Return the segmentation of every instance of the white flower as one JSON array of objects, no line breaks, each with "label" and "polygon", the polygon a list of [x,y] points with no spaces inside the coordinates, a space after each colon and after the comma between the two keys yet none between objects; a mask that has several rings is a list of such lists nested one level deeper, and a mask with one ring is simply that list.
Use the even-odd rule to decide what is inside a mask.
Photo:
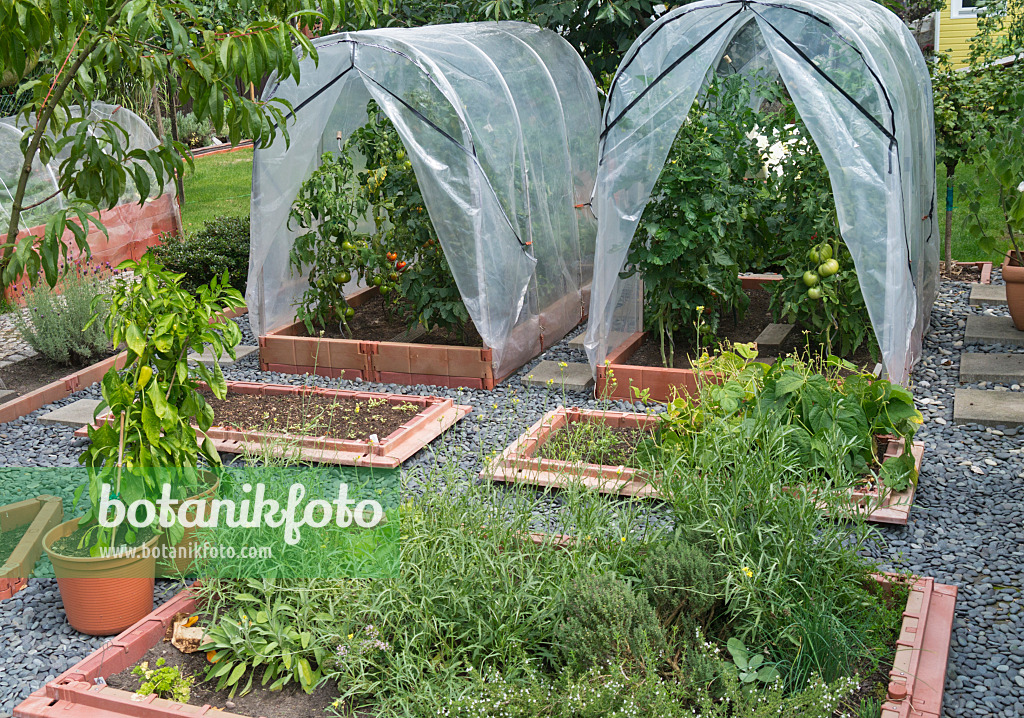
[{"label": "white flower", "polygon": [[1018,192],[1024,193],[1024,181],[1022,181],[1018,186],[1017,188]]}]

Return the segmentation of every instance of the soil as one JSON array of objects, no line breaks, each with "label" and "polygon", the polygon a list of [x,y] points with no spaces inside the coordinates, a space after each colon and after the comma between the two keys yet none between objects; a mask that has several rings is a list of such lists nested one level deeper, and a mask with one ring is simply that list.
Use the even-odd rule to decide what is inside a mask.
[{"label": "soil", "polygon": [[0,566],[3,566],[31,525],[31,521],[23,525],[6,531],[0,532]]},{"label": "soil", "polygon": [[366,440],[374,433],[381,441],[398,429],[422,409],[418,406],[406,403],[395,404],[384,400],[362,400],[318,395],[304,396],[238,394],[229,392],[225,400],[217,400],[208,390],[204,390],[204,396],[214,410],[215,426],[246,431],[263,431],[312,436],[323,436],[335,439]]},{"label": "soil", "polygon": [[0,369],[0,389],[7,389],[16,393],[7,397],[4,401],[9,401],[28,393],[102,360],[115,354],[111,352],[90,362],[66,365],[57,364],[39,355],[12,364]]},{"label": "soil", "polygon": [[612,427],[604,424],[583,422],[571,422],[564,428],[552,433],[547,440],[537,450],[535,457],[564,461],[612,466],[624,466],[632,468],[643,468],[646,464],[640,460],[637,448],[644,440],[653,437],[653,432],[644,429]]},{"label": "soil", "polygon": [[949,268],[945,267],[944,263],[940,263],[941,268],[940,272],[941,278],[948,281],[971,282],[980,282],[982,274],[982,270],[978,265],[972,264],[963,265],[954,263]]},{"label": "soil", "polygon": [[[208,704],[216,711],[225,710],[236,714],[255,717],[264,716],[275,718],[308,718],[325,715],[338,694],[334,686],[328,683],[318,688],[310,695],[305,694],[295,682],[290,683],[280,690],[271,692],[261,686],[262,670],[257,668],[250,693],[228,699],[229,690],[214,691],[218,678],[206,683],[202,681],[209,665],[203,652],[184,654],[167,642],[162,641],[148,651],[139,662],[148,661],[150,669],[154,668],[158,658],[164,658],[167,666],[178,666],[184,674],[196,678],[191,690],[190,705],[201,706]],[[139,678],[131,674],[132,667],[122,672],[106,678],[107,684],[112,687],[132,692],[137,690],[141,682]],[[241,685],[248,681],[247,676]]]},{"label": "soil", "polygon": [[[91,536],[86,536],[91,527],[78,528],[68,536],[60,538],[54,541],[50,548],[53,552],[63,556],[85,558],[90,557],[90,549],[92,545]],[[140,528],[136,536],[136,540],[131,542],[120,540],[115,542],[117,548],[126,547],[141,547],[153,538],[154,532],[149,528]],[[117,530],[119,534],[126,527],[119,526]],[[123,540],[123,534],[117,537]]]},{"label": "soil", "polygon": [[392,307],[390,313],[385,312],[385,304],[381,298],[374,297],[355,308],[355,316],[347,322],[352,333],[350,337],[341,332],[338,324],[333,323],[322,328],[324,338],[365,340],[369,341],[402,341],[408,343],[433,344],[452,346],[462,346],[483,347],[482,340],[471,321],[466,325],[466,338],[459,333],[437,328],[411,339],[403,339],[397,338],[408,331],[409,326],[402,307]]},{"label": "soil", "polygon": [[[773,320],[770,309],[770,294],[762,287],[746,290],[751,302],[742,318],[727,313],[721,317],[717,334],[719,342],[733,344],[754,342],[760,334]],[[660,343],[656,336],[651,335],[631,356],[624,359],[622,363],[630,365],[656,367],[664,366],[661,356]],[[777,350],[773,349],[769,352],[759,351],[758,360],[765,361],[789,355],[795,352],[806,353],[808,347],[799,328],[792,332],[786,341]],[[699,353],[694,341],[695,337],[691,333],[682,337],[676,337],[673,368],[691,369],[693,356]],[[877,362],[873,357],[865,344],[850,356],[844,357],[863,370],[871,371]],[[704,345],[699,349],[711,351],[712,347]]]}]

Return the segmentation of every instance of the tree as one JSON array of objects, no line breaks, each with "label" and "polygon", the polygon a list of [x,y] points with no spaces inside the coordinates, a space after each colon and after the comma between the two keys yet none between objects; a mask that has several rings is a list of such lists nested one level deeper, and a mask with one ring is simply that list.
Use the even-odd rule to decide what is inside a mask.
[{"label": "tree", "polygon": [[[398,0],[392,16],[397,24],[412,25],[489,20],[519,20],[533,23],[557,32],[576,48],[599,82],[603,75],[613,72],[632,43],[657,16],[658,0],[459,0],[441,3],[424,0]],[[671,6],[687,4],[695,0],[684,0]]]},{"label": "tree", "polygon": [[961,160],[970,155],[970,149],[984,139],[984,109],[983,94],[985,82],[974,73],[954,70],[947,54],[937,54],[932,65],[932,76],[936,145],[936,162],[945,166],[946,176],[945,220],[943,243],[945,267],[951,267],[952,261],[953,203],[957,168]]},{"label": "tree", "polygon": [[[86,3],[69,0],[0,0],[0,75],[30,98],[17,115],[26,128],[21,143],[24,160],[13,195],[9,221],[0,240],[0,282],[4,287],[26,272],[33,282],[40,269],[50,285],[57,283],[59,264],[69,250],[61,238],[68,230],[85,253],[88,224],[103,228],[95,213],[115,206],[131,182],[142,202],[164,185],[166,179],[184,168],[185,146],[167,140],[154,150],[129,149],[125,131],[113,120],[89,120],[91,103],[107,96],[115,77],[132,76],[149,88],[168,83],[177,89],[178,104],[190,101],[196,118],[228,126],[232,143],[247,137],[266,147],[280,131],[285,133],[290,106],[281,100],[259,101],[239,91],[275,72],[279,80],[299,79],[299,60],[305,56],[316,58],[315,50],[301,28],[321,23],[324,27],[359,26],[376,22],[377,0],[238,0],[232,3],[233,17],[250,19],[240,26],[216,24],[189,0],[172,3],[155,0],[96,0]],[[34,162],[45,162],[62,155],[59,183],[55,193],[26,207],[26,190]],[[51,214],[42,235],[17,239],[23,212],[59,195],[67,199],[68,208]]]}]

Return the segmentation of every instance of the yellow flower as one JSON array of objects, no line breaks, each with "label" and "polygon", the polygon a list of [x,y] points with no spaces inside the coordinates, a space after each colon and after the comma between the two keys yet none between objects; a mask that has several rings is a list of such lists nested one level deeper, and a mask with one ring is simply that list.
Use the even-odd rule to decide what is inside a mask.
[{"label": "yellow flower", "polygon": [[352,638],[353,640],[354,634],[349,634],[348,637],[351,641]]},{"label": "yellow flower", "polygon": [[567,368],[568,365],[567,362],[562,361],[558,363],[558,366],[561,368]]},{"label": "yellow flower", "polygon": [[753,571],[744,565],[741,569],[744,574],[749,578],[753,577]]},{"label": "yellow flower", "polygon": [[621,542],[625,542],[626,538],[624,536],[622,537],[621,538]]}]

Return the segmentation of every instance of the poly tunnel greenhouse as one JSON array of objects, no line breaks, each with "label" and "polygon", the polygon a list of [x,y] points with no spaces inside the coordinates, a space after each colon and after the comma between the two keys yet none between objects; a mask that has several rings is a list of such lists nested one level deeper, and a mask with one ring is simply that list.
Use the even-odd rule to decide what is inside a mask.
[{"label": "poly tunnel greenhouse", "polygon": [[486,347],[492,348],[495,373],[504,376],[580,322],[584,286],[589,280],[597,223],[585,206],[593,192],[600,115],[595,83],[579,55],[559,35],[525,23],[501,22],[377,30],[339,34],[313,41],[320,58],[303,60],[300,83],[269,83],[262,97],[287,100],[294,108],[287,124],[290,142],[280,135],[270,147],[257,149],[254,159],[250,271],[246,298],[254,328],[259,335],[295,319],[295,303],[309,283],[289,266],[289,254],[298,231],[288,223],[289,211],[304,181],[317,167],[323,152],[340,149],[347,137],[367,122],[367,104],[372,99],[391,120],[407,150],[426,208],[467,310]]},{"label": "poly tunnel greenhouse", "polygon": [[[23,202],[24,206],[32,208],[23,212],[20,224],[23,229],[44,224],[52,213],[67,206],[64,197],[59,192],[60,166],[70,153],[66,149],[56,154],[47,164],[36,160]],[[12,204],[24,158],[20,143],[26,127],[31,127],[35,120],[34,116],[29,117],[15,116],[0,119],[0,220],[9,221]],[[124,133],[119,139],[128,151],[136,149],[154,150],[159,144],[159,140],[146,122],[133,112],[124,107],[97,102],[92,104],[88,118],[91,133],[105,132],[104,122],[115,122]],[[152,183],[151,197],[158,198],[165,193],[171,197],[175,194],[173,178],[168,178],[163,188],[156,186],[154,174],[149,172]],[[129,175],[125,192],[121,199],[121,205],[139,201],[139,196]],[[163,202],[176,217],[178,207],[172,202]],[[77,106],[71,109],[72,115],[79,118],[81,111]]]},{"label": "poly tunnel greenhouse", "polygon": [[912,35],[896,16],[872,0],[706,0],[675,9],[655,21],[628,50],[610,86],[601,126],[598,175],[592,202],[599,224],[589,326],[585,343],[592,366],[599,365],[624,336],[641,329],[642,299],[637,276],[621,279],[631,242],[675,137],[700,91],[715,72],[773,75],[783,82],[822,156],[830,176],[841,234],[851,253],[887,373],[892,380],[905,383],[921,352],[922,340],[937,290],[939,251],[935,207],[934,128],[929,71]]}]

